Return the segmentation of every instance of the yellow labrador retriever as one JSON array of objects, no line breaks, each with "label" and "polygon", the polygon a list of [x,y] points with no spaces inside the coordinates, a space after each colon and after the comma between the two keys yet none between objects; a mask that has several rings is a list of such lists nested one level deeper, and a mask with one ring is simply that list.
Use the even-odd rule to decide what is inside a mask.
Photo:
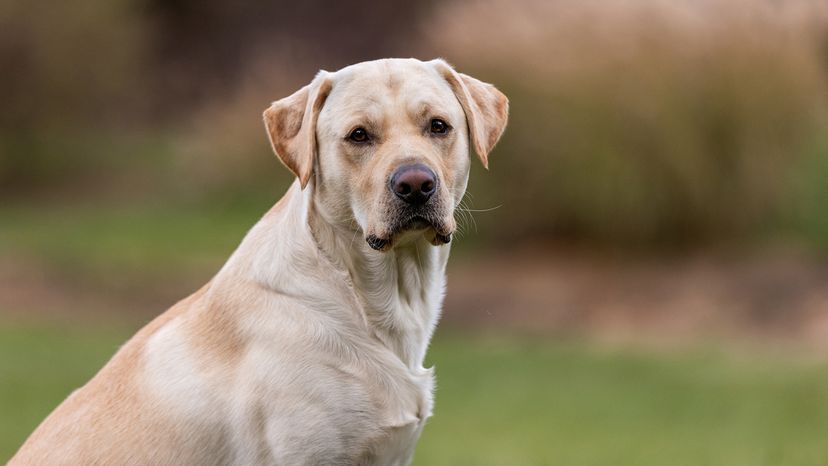
[{"label": "yellow labrador retriever", "polygon": [[457,72],[441,60],[387,59],[353,65],[333,73],[321,71],[310,84],[264,111],[265,126],[276,155],[298,177],[285,196],[254,226],[217,275],[199,291],[180,302],[138,332],[88,384],[71,394],[34,432],[9,464],[16,465],[408,465],[426,418],[431,414],[433,375],[422,363],[441,308],[449,246],[455,227],[454,213],[468,184],[470,144],[486,166],[488,154],[506,128],[508,99],[492,86]]}]

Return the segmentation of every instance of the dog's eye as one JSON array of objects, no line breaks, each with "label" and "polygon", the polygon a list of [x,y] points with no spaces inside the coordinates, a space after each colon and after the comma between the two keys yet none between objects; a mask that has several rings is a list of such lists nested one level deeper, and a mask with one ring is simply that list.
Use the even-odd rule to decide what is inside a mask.
[{"label": "dog's eye", "polygon": [[353,142],[360,143],[368,142],[369,138],[367,131],[363,127],[358,127],[349,134],[348,139]]},{"label": "dog's eye", "polygon": [[447,133],[450,128],[448,124],[444,121],[440,119],[432,119],[430,125],[430,129],[431,133],[438,134],[443,134]]}]

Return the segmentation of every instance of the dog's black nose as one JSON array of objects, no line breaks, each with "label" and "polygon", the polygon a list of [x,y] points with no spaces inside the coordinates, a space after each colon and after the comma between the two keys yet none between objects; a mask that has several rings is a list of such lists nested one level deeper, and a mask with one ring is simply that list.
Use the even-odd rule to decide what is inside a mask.
[{"label": "dog's black nose", "polygon": [[415,164],[398,168],[391,177],[389,185],[389,189],[399,198],[409,204],[414,205],[420,205],[424,204],[429,200],[436,190],[437,180],[435,173],[429,168],[422,164]]}]

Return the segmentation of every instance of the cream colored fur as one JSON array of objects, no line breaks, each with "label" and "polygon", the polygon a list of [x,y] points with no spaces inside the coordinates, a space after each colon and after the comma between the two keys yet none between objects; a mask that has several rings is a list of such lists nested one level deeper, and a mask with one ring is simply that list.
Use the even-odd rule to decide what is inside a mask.
[{"label": "cream colored fur", "polygon": [[[506,125],[507,99],[493,87],[456,72],[442,61],[391,60],[360,63],[333,73],[321,72],[310,85],[275,104],[264,113],[268,134],[278,156],[298,177],[285,196],[255,225],[213,280],[139,331],[90,382],[70,395],[34,432],[11,461],[11,465],[402,465],[410,463],[417,439],[432,409],[433,371],[423,368],[424,355],[441,310],[449,245],[443,244],[455,229],[454,212],[465,191],[469,168],[469,138],[483,162]],[[394,228],[393,195],[386,186],[394,168],[414,161],[431,167],[440,179],[430,227]],[[374,136],[370,145],[357,145],[346,138],[355,125],[367,128]],[[440,117],[454,128],[443,138],[427,133],[430,119]],[[372,249],[364,239],[372,234],[387,241],[381,251]]]}]

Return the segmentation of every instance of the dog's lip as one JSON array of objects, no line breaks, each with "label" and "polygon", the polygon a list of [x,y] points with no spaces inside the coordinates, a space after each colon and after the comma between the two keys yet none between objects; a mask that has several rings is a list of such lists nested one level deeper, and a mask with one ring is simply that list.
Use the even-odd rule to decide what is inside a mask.
[{"label": "dog's lip", "polygon": [[425,229],[434,227],[434,222],[433,222],[425,217],[418,215],[411,218],[403,223],[403,227],[399,231],[410,230],[414,230]]},{"label": "dog's lip", "polygon": [[445,224],[441,222],[429,219],[423,216],[415,215],[404,222],[396,229],[385,237],[381,237],[371,233],[364,238],[372,249],[383,252],[391,249],[399,236],[408,232],[425,232],[427,240],[432,244],[436,246],[447,244],[451,242],[454,231],[451,229],[447,229]]},{"label": "dog's lip", "polygon": [[378,251],[385,251],[391,248],[391,239],[380,238],[375,235],[369,235],[366,237],[366,241],[371,248]]}]

